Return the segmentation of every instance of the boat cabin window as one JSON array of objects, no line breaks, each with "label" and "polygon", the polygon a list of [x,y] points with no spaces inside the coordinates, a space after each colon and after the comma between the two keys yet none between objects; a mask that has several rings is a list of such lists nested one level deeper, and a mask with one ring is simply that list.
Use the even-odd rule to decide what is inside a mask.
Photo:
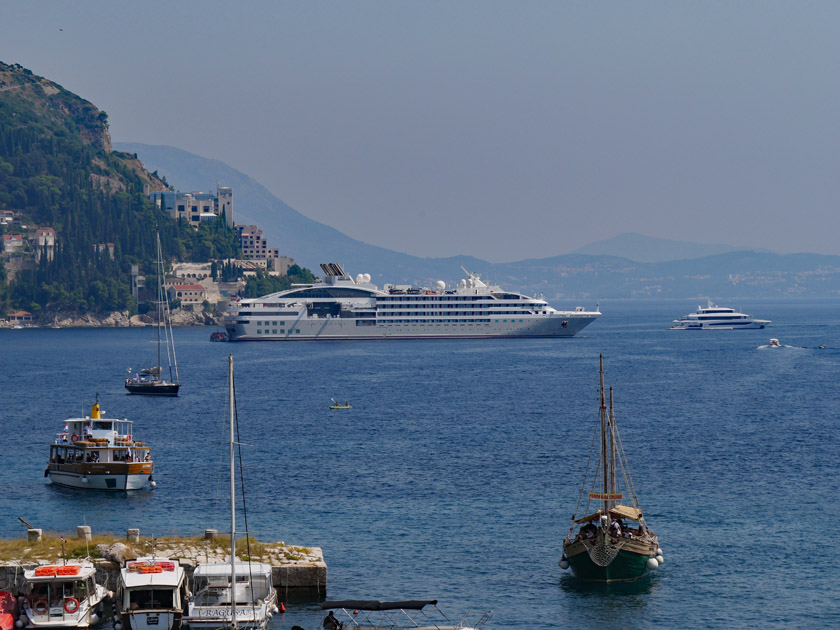
[{"label": "boat cabin window", "polygon": [[112,430],[113,426],[112,421],[93,421],[93,428],[97,430]]},{"label": "boat cabin window", "polygon": [[136,610],[167,609],[174,607],[174,593],[172,589],[132,589],[129,594],[129,610]]},{"label": "boat cabin window", "polygon": [[61,607],[66,598],[74,597],[80,601],[84,600],[87,596],[87,590],[85,581],[75,580],[74,581],[33,583],[28,599],[32,605],[40,600],[47,601],[50,607]]}]

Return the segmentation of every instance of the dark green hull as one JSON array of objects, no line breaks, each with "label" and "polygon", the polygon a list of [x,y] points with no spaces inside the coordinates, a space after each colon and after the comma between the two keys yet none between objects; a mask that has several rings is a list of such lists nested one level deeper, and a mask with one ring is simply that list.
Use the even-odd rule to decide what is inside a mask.
[{"label": "dark green hull", "polygon": [[593,562],[587,552],[579,553],[567,559],[575,575],[581,580],[603,582],[629,581],[637,579],[648,573],[647,562],[650,556],[632,552],[621,549],[610,564],[602,567]]}]

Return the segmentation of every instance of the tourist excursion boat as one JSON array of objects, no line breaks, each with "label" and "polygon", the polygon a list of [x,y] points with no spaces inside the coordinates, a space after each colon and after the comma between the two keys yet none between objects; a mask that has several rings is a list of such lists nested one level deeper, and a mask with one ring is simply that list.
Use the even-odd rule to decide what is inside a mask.
[{"label": "tourist excursion boat", "polygon": [[[161,244],[159,234],[157,234],[157,280],[156,321],[157,345],[156,361],[153,366],[141,369],[132,375],[132,369],[128,368],[128,376],[125,380],[125,387],[129,394],[172,396],[177,396],[180,386],[169,304],[164,282],[164,271]],[[162,345],[165,349],[165,355],[168,365],[168,377],[162,373]]]},{"label": "tourist excursion boat", "polygon": [[[323,630],[339,630],[343,627],[361,630],[374,629],[405,630],[410,629],[421,630],[482,630],[492,616],[492,611],[468,611],[457,621],[451,620],[437,605],[437,600],[415,600],[393,601],[361,600],[342,600],[340,601],[326,601],[321,604],[321,609],[329,611],[322,624]],[[334,610],[339,611],[339,615],[335,616]]]},{"label": "tourist excursion boat", "polygon": [[179,630],[188,594],[184,569],[177,560],[153,557],[140,557],[134,561],[129,561],[121,571],[117,594],[118,617],[114,625],[114,630]]},{"label": "tourist excursion boat", "polygon": [[557,311],[542,298],[530,297],[486,284],[478,275],[464,270],[467,276],[456,288],[448,289],[443,281],[437,281],[432,288],[417,288],[406,285],[385,284],[383,290],[372,284],[369,274],[358,274],[354,281],[337,262],[320,265],[326,276],[315,284],[295,285],[290,289],[262,297],[240,300],[231,304],[224,319],[230,341],[259,340],[327,340],[411,338],[556,337],[571,337],[600,316],[599,310],[587,311],[579,305],[574,311]]},{"label": "tourist excursion boat", "polygon": [[44,474],[53,484],[75,488],[117,491],[142,489],[147,482],[154,488],[155,483],[152,479],[153,467],[150,449],[146,444],[133,439],[133,421],[102,418],[98,399],[91,409],[91,415],[83,418],[70,418],[66,420],[64,429],[50,446],[49,462]]},{"label": "tourist excursion boat", "polygon": [[22,626],[29,628],[86,628],[98,624],[102,618],[102,600],[111,594],[107,589],[95,582],[96,567],[89,560],[75,563],[63,563],[59,565],[42,566],[24,571],[24,597],[22,607]]},{"label": "tourist excursion boat", "polygon": [[270,565],[256,562],[237,560],[235,553],[236,522],[235,513],[235,420],[236,416],[233,365],[233,355],[228,356],[229,436],[230,476],[230,562],[198,564],[193,574],[193,593],[189,600],[184,622],[192,628],[202,629],[245,628],[264,630],[272,615],[277,612],[277,595],[272,582],[272,570]]},{"label": "tourist excursion boat", "polygon": [[[559,563],[564,570],[570,567],[576,576],[582,580],[598,582],[613,582],[634,580],[659,567],[664,561],[657,536],[646,524],[627,465],[617,428],[613,410],[612,388],[610,388],[608,415],[605,399],[603,361],[600,356],[600,457],[589,458],[596,462],[595,481],[601,472],[602,490],[588,492],[584,517],[577,518],[577,513],[573,516],[568,535],[563,544],[563,555]],[[582,499],[586,490],[587,469],[581,494]],[[593,502],[600,507],[593,512],[591,506]],[[578,532],[574,531],[576,525],[580,525]]]},{"label": "tourist excursion boat", "polygon": [[762,329],[772,321],[753,318],[749,315],[736,311],[732,308],[720,307],[708,301],[706,308],[699,306],[697,311],[673,321],[669,329],[674,330],[688,330],[715,329],[719,330],[748,329]]}]

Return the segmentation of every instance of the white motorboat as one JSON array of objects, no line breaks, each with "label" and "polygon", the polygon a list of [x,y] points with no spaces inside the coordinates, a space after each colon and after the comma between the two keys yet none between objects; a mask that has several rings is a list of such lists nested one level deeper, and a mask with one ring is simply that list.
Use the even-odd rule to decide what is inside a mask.
[{"label": "white motorboat", "polygon": [[184,569],[177,560],[153,557],[143,557],[133,561],[129,561],[121,571],[117,594],[118,618],[114,626],[114,630],[180,630],[183,612],[188,596]]},{"label": "white motorboat", "polygon": [[557,311],[541,297],[530,297],[487,284],[476,274],[463,269],[467,276],[454,288],[447,289],[444,281],[436,281],[431,288],[389,284],[380,289],[371,282],[370,274],[358,274],[354,281],[337,262],[320,265],[326,276],[314,284],[295,285],[290,289],[262,297],[242,299],[231,304],[224,319],[229,341],[283,341],[318,340],[453,338],[571,337],[601,315],[600,310],[588,311],[580,305],[572,311]]},{"label": "white motorboat", "polygon": [[696,312],[689,314],[673,321],[669,329],[674,330],[711,330],[762,329],[772,321],[768,320],[758,319],[730,308],[720,307],[709,301],[706,307],[699,306]]},{"label": "white motorboat", "polygon": [[782,347],[778,338],[770,338],[769,343],[769,347],[774,348],[778,348]]},{"label": "white motorboat", "polygon": [[[344,627],[360,630],[478,630],[485,628],[492,615],[492,611],[467,611],[457,621],[449,618],[437,605],[437,600],[413,600],[391,601],[362,600],[323,601],[320,609],[330,611],[322,623],[324,630],[339,630]],[[339,610],[339,616],[335,616],[334,610]]]},{"label": "white motorboat", "polygon": [[63,430],[51,445],[49,462],[44,474],[53,484],[75,488],[112,491],[141,490],[147,483],[154,488],[155,483],[152,479],[154,465],[151,456],[151,449],[145,443],[133,440],[133,421],[102,418],[98,401],[92,406],[90,416],[67,419]]},{"label": "white motorboat", "polygon": [[236,521],[235,504],[235,428],[236,416],[233,371],[233,355],[229,355],[228,362],[230,487],[230,551],[229,562],[206,563],[197,565],[193,575],[193,593],[189,600],[184,622],[195,629],[249,628],[256,630],[264,630],[269,620],[277,610],[277,594],[273,586],[271,565],[238,560],[235,554]]},{"label": "white motorboat", "polygon": [[[201,628],[214,629],[231,627],[231,619],[236,618],[236,627],[262,629],[276,610],[277,595],[272,585],[271,566],[267,564],[237,560],[232,563],[218,563],[198,564],[193,575],[193,585],[194,593],[189,601],[186,620],[191,628]],[[235,584],[235,589],[231,589],[231,584]]]},{"label": "white motorboat", "polygon": [[23,614],[22,625],[28,628],[86,628],[98,624],[102,618],[101,601],[111,594],[107,589],[95,582],[96,567],[89,561],[43,566],[24,571],[24,597],[22,609]]}]

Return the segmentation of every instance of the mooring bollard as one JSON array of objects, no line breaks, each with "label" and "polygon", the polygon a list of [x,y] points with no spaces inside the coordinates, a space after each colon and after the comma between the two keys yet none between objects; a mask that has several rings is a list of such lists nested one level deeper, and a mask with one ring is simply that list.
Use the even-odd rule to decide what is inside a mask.
[{"label": "mooring bollard", "polygon": [[42,538],[42,529],[37,529],[31,528],[33,529],[28,529],[27,538],[29,542],[39,542]]},{"label": "mooring bollard", "polygon": [[84,525],[82,526],[77,526],[76,530],[77,532],[77,537],[89,541],[91,538],[91,527]]},{"label": "mooring bollard", "polygon": [[218,530],[212,529],[205,529],[204,534],[205,541],[206,540],[215,540],[218,534]]},{"label": "mooring bollard", "polygon": [[140,530],[135,528],[136,529],[128,529],[127,531],[126,538],[128,542],[137,543],[140,541]]}]

